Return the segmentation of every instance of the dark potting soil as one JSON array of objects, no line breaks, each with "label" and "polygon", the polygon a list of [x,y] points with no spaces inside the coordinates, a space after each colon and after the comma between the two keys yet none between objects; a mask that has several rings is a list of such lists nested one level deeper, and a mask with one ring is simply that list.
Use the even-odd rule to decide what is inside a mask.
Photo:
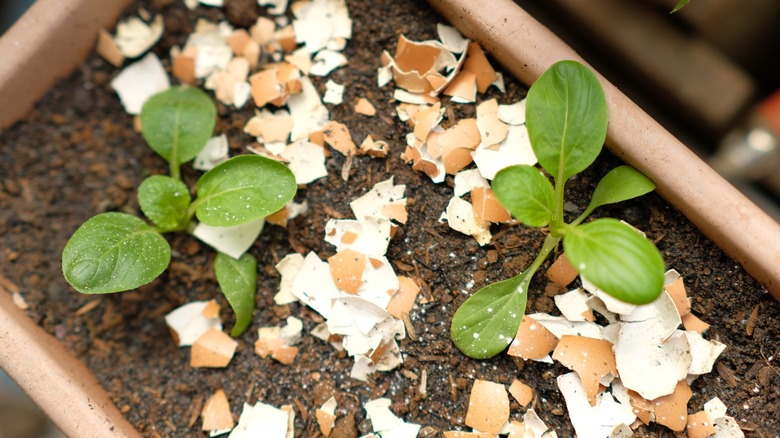
[{"label": "dark potting soil", "polygon": [[[96,297],[81,295],[68,286],[61,275],[60,254],[69,236],[90,216],[105,211],[139,212],[135,189],[146,175],[165,172],[167,165],[146,146],[108,83],[119,71],[92,54],[75,74],[56,85],[23,122],[0,134],[0,272],[20,288],[30,307],[29,316],[63,342],[92,369],[122,412],[146,436],[204,436],[197,416],[205,400],[217,389],[225,389],[236,419],[244,402],[294,405],[296,436],[311,437],[320,434],[313,411],[333,394],[338,402],[336,431],[330,436],[354,437],[371,431],[362,404],[380,396],[391,398],[396,415],[423,426],[420,437],[440,436],[440,431],[463,428],[471,384],[477,378],[509,385],[515,377],[536,388],[535,410],[562,438],[575,435],[554,377],[569,371],[558,365],[518,362],[505,355],[486,361],[468,360],[449,341],[449,324],[456,307],[481,286],[518,273],[528,265],[543,241],[543,233],[520,226],[494,226],[495,240],[484,247],[436,221],[452,195],[451,184],[436,185],[399,159],[408,127],[393,116],[392,87],[376,88],[376,70],[382,49],[393,50],[401,33],[414,40],[433,39],[439,17],[423,2],[401,1],[349,2],[355,33],[345,52],[351,64],[331,73],[330,78],[346,86],[343,105],[329,107],[332,119],[346,124],[358,145],[368,133],[389,141],[391,154],[384,160],[357,156],[347,183],[339,177],[344,158],[337,154],[327,160],[329,176],[300,189],[297,200],[308,199],[310,211],[284,228],[268,225],[251,250],[259,262],[257,306],[252,327],[238,339],[238,351],[227,369],[190,369],[188,348],[176,348],[162,317],[177,306],[196,300],[218,299],[228,328],[234,318],[219,291],[213,273],[214,252],[188,235],[169,236],[174,255],[168,272],[137,291]],[[423,278],[429,303],[417,305],[411,317],[416,334],[400,342],[405,363],[393,372],[377,373],[370,384],[348,378],[353,360],[312,336],[304,335],[296,361],[288,366],[255,355],[253,348],[258,326],[282,325],[289,314],[303,319],[305,334],[323,319],[302,304],[275,306],[272,299],[280,283],[274,265],[288,253],[315,251],[324,258],[335,250],[323,241],[325,222],[335,216],[351,217],[348,203],[391,175],[407,188],[409,219],[391,242],[388,254],[398,273]],[[661,250],[668,266],[683,274],[697,315],[713,326],[705,336],[728,345],[711,374],[700,377],[692,385],[691,413],[715,396],[720,397],[750,436],[780,436],[780,370],[777,366],[780,307],[761,286],[659,196],[653,194],[596,212],[623,219],[645,231]],[[202,7],[191,13],[178,2],[159,0],[137,4],[128,13],[142,6],[165,17],[166,34],[154,49],[168,67],[170,46],[184,43],[199,15],[217,21],[226,18],[239,25],[251,24],[260,12],[254,0],[228,2],[226,10]],[[569,183],[567,212],[573,217],[585,207],[598,179],[619,162],[605,151],[595,165]],[[216,132],[228,134],[232,155],[245,152],[252,139],[241,131],[254,110],[235,111],[220,105]],[[528,312],[556,312],[545,279],[538,275],[531,286]],[[527,90],[507,76],[508,93],[488,92],[502,103],[516,102]],[[373,119],[353,113],[350,103],[357,97],[368,97],[379,110]],[[660,426],[640,427],[638,436],[673,436]],[[474,105],[453,105],[458,117],[474,116]],[[524,410],[513,399],[510,417],[520,419]],[[419,393],[422,372],[427,371],[427,396]],[[98,306],[81,315],[75,312],[97,298]],[[199,174],[189,168],[184,178],[192,184]],[[315,77],[315,85],[323,93],[325,81]]]}]

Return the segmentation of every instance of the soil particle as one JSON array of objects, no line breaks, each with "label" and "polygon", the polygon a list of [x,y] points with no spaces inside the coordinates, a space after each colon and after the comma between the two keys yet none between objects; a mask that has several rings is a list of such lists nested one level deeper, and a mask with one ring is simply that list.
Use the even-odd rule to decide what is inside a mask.
[{"label": "soil particle", "polygon": [[[0,272],[19,287],[30,308],[28,315],[75,352],[93,371],[131,423],[146,436],[203,436],[193,407],[219,389],[225,389],[236,419],[244,403],[294,404],[296,436],[314,436],[320,431],[312,414],[332,394],[339,401],[334,437],[353,437],[371,430],[362,405],[377,397],[390,397],[394,411],[406,420],[423,426],[420,436],[438,436],[439,432],[463,427],[471,385],[476,378],[509,385],[516,377],[534,388],[538,396],[533,405],[544,421],[564,437],[573,435],[562,398],[553,380],[566,369],[536,362],[523,363],[505,355],[486,361],[470,360],[459,353],[449,340],[449,324],[456,307],[480,287],[524,270],[543,241],[543,233],[520,226],[493,226],[494,241],[484,247],[436,222],[453,192],[446,184],[436,185],[400,160],[408,127],[393,118],[392,87],[377,89],[375,73],[382,49],[392,51],[400,33],[414,40],[433,38],[439,17],[423,2],[403,0],[391,2],[349,2],[355,33],[345,52],[351,64],[332,73],[330,78],[346,86],[343,105],[329,107],[332,119],[345,124],[358,145],[369,133],[390,143],[390,155],[382,160],[357,156],[347,183],[339,177],[344,158],[336,153],[328,161],[329,176],[301,189],[296,200],[309,200],[310,212],[292,221],[287,229],[268,225],[251,250],[259,262],[257,310],[230,366],[225,369],[190,369],[188,349],[174,346],[162,317],[177,306],[195,300],[218,299],[228,330],[234,318],[213,277],[213,251],[187,235],[168,236],[173,249],[171,269],[153,282],[133,292],[100,296],[98,305],[84,314],[76,311],[97,297],[76,294],[62,279],[59,256],[69,236],[89,217],[103,211],[139,212],[135,190],[146,175],[166,173],[166,163],[146,146],[108,84],[118,71],[93,54],[75,74],[56,85],[25,120],[0,134]],[[336,251],[323,241],[325,223],[332,217],[350,217],[349,202],[389,176],[407,187],[410,218],[391,243],[387,256],[397,269],[418,280],[426,303],[417,305],[410,318],[416,335],[400,342],[405,364],[393,372],[376,374],[369,384],[350,379],[351,359],[313,336],[303,335],[297,360],[289,367],[255,355],[252,347],[259,326],[283,326],[288,315],[303,319],[305,334],[323,319],[300,303],[278,308],[272,301],[280,282],[273,266],[288,253],[315,251],[325,259]],[[655,240],[669,267],[679,270],[694,300],[693,312],[713,326],[706,336],[728,344],[713,373],[697,379],[692,386],[691,413],[713,397],[720,397],[750,436],[780,436],[780,374],[777,367],[780,307],[763,288],[659,196],[651,194],[640,199],[600,209],[596,213],[627,220]],[[154,0],[134,5],[165,16],[166,34],[154,50],[165,62],[171,45],[182,45],[198,17],[239,23],[244,14],[259,13],[253,1],[228,1],[227,11],[202,7],[190,12],[179,2]],[[571,221],[587,203],[597,181],[620,161],[604,151],[595,165],[567,186]],[[223,106],[216,134],[227,133],[233,154],[242,153],[251,141],[240,129],[254,110],[235,111]],[[549,282],[539,274],[530,285],[528,312],[553,311]],[[524,96],[526,90],[506,74],[508,91],[504,96],[492,90],[484,97],[511,104]],[[367,96],[377,108],[378,118],[356,114],[348,103]],[[636,436],[669,436],[658,426],[640,427]],[[455,106],[456,118],[474,114],[472,106]],[[191,185],[200,174],[185,165],[184,180]],[[521,419],[524,410],[515,404],[510,418]],[[419,375],[428,374],[425,394],[421,393]],[[315,86],[323,93],[325,80],[314,78]]]}]

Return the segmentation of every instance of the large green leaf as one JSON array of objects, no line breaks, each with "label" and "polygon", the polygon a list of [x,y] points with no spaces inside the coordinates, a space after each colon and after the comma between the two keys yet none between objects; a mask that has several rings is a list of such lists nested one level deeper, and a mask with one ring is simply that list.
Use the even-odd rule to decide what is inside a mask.
[{"label": "large green leaf", "polygon": [[251,322],[255,304],[255,297],[257,289],[257,259],[250,254],[245,253],[237,260],[218,251],[215,262],[215,269],[216,277],[222,291],[230,305],[236,315],[236,323],[231,332],[231,336],[237,337],[247,329]]},{"label": "large green leaf", "polygon": [[531,87],[527,96],[526,124],[533,149],[540,163],[556,180],[556,184],[563,184],[571,176],[585,169],[595,160],[601,149],[605,140],[607,125],[607,107],[604,93],[596,76],[586,67],[574,61],[560,61],[549,68]]},{"label": "large green leaf", "polygon": [[492,187],[501,203],[513,216],[526,225],[534,227],[543,227],[549,223],[554,213],[554,191],[551,183],[537,168],[525,165],[518,165],[506,168],[498,172],[492,183]]},{"label": "large green leaf", "polygon": [[199,179],[196,190],[198,198],[193,205],[196,209],[196,214],[199,220],[207,225],[223,227],[233,226],[264,217],[281,209],[295,194],[297,188],[294,175],[284,164],[270,159],[254,155],[244,155],[235,157],[210,170]]},{"label": "large green leaf", "polygon": [[600,289],[621,300],[635,304],[644,304],[654,301],[662,290],[664,279],[665,265],[662,257],[655,245],[630,226],[613,218],[604,218],[595,220],[587,224],[570,228],[563,239],[564,249],[570,261],[577,271]]},{"label": "large green leaf", "polygon": [[175,229],[181,226],[184,219],[191,200],[188,188],[184,183],[177,179],[161,175],[155,175],[145,179],[140,186],[138,191],[139,205],[145,215],[164,231]]},{"label": "large green leaf", "polygon": [[451,338],[458,349],[471,358],[482,359],[493,357],[503,351],[515,337],[526,307],[528,283],[526,271],[512,278],[489,285],[481,289],[465,301],[454,314],[451,327]]},{"label": "large green leaf", "polygon": [[110,212],[97,215],[85,222],[73,235],[65,246],[62,256],[62,266],[65,279],[78,291],[87,294],[97,294],[117,292],[133,289],[150,282],[162,273],[169,264],[171,253],[168,243],[161,235],[139,218],[123,213]]},{"label": "large green leaf", "polygon": [[147,100],[143,107],[140,115],[143,135],[150,147],[169,162],[173,166],[177,166],[194,158],[202,149],[210,138],[215,125],[216,109],[212,100],[206,93],[195,87],[174,87],[153,96]]},{"label": "large green leaf", "polygon": [[584,216],[601,206],[620,202],[638,197],[648,193],[655,189],[655,184],[648,178],[631,166],[623,165],[613,169],[604,176],[598,184],[594,192],[590,203]]}]

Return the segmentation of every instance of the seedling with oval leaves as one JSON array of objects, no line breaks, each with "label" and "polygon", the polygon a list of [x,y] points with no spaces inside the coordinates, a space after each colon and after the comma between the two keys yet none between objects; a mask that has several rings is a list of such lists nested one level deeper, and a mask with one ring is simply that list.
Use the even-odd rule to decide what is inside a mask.
[{"label": "seedling with oval leaves", "polygon": [[[198,88],[178,87],[162,92],[150,98],[143,107],[141,117],[144,138],[152,149],[169,163],[170,176],[156,175],[146,178],[138,188],[139,207],[151,224],[133,215],[116,212],[98,214],[87,221],[71,236],[63,251],[62,266],[65,280],[78,291],[85,294],[101,294],[125,291],[137,288],[157,278],[170,265],[171,249],[163,234],[171,232],[193,232],[196,219],[204,224],[217,227],[231,227],[260,219],[283,208],[294,196],[297,188],[293,174],[285,165],[264,157],[248,155],[234,157],[208,171],[200,177],[195,188],[195,199],[191,197],[190,190],[181,179],[180,166],[196,157],[209,140],[215,125],[216,109],[210,97]],[[257,261],[251,254],[245,253],[238,260],[218,251],[215,263],[216,278],[237,319],[231,334],[238,337],[250,324],[255,304]]]},{"label": "seedling with oval leaves", "polygon": [[585,211],[570,223],[566,223],[563,216],[564,186],[569,179],[592,164],[602,149],[607,129],[607,107],[604,93],[597,78],[588,68],[574,61],[561,61],[550,67],[530,88],[526,102],[526,122],[532,147],[542,168],[552,177],[552,181],[536,167],[523,165],[507,167],[495,176],[492,186],[498,199],[518,221],[526,225],[548,230],[543,246],[531,265],[517,276],[483,287],[462,304],[453,316],[451,338],[462,352],[473,358],[489,358],[503,351],[514,338],[525,310],[530,281],[545,260],[561,241],[565,252],[577,271],[597,287],[620,300],[636,304],[645,304],[655,300],[663,288],[665,265],[661,255],[655,245],[630,226],[616,219],[604,218],[582,223],[598,207],[631,199],[651,192],[655,187],[651,181],[632,167],[622,165],[612,170],[599,182]]}]

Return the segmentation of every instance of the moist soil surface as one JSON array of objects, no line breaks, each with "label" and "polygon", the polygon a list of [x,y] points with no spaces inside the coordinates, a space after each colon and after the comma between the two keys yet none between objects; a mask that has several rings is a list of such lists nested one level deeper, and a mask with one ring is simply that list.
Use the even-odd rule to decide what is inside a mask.
[{"label": "moist soil surface", "polygon": [[[71,289],[62,278],[60,254],[69,236],[89,217],[108,210],[139,214],[136,188],[145,176],[167,172],[166,163],[146,146],[108,83],[119,71],[93,53],[72,76],[52,88],[25,120],[0,134],[0,272],[20,289],[29,306],[28,315],[67,346],[93,370],[125,417],[145,436],[204,436],[197,417],[205,400],[217,389],[225,389],[236,420],[244,402],[294,405],[296,436],[311,437],[320,434],[313,411],[332,395],[338,400],[336,437],[353,437],[371,432],[362,404],[377,397],[390,397],[394,413],[423,427],[420,436],[441,436],[441,431],[463,428],[471,386],[476,378],[509,385],[516,377],[536,389],[535,408],[543,420],[562,437],[575,436],[554,377],[569,371],[561,366],[517,361],[507,355],[480,361],[464,357],[449,340],[449,324],[456,307],[481,286],[518,273],[529,264],[544,239],[542,232],[517,225],[493,226],[494,240],[484,247],[436,221],[452,195],[452,179],[438,186],[399,159],[408,127],[393,116],[392,87],[376,88],[376,71],[382,49],[393,51],[400,33],[414,40],[435,39],[435,24],[442,19],[423,2],[400,0],[392,2],[348,2],[355,32],[345,51],[350,64],[331,73],[330,78],[346,86],[344,105],[328,105],[332,119],[346,124],[358,145],[367,134],[388,140],[391,152],[385,160],[357,156],[347,182],[340,177],[344,157],[336,153],[327,161],[329,176],[300,189],[296,199],[309,201],[310,210],[284,228],[268,225],[250,251],[259,261],[257,308],[251,328],[238,339],[239,349],[227,369],[194,369],[189,366],[189,348],[177,348],[162,317],[176,307],[195,300],[218,299],[228,329],[234,319],[213,275],[214,251],[187,235],[169,235],[173,250],[171,266],[159,279],[133,292],[87,297]],[[288,253],[316,251],[323,258],[334,254],[334,248],[322,240],[327,219],[352,216],[348,203],[391,175],[407,188],[409,219],[390,243],[388,254],[398,273],[421,279],[426,303],[417,305],[411,316],[414,332],[400,343],[405,363],[395,371],[375,374],[370,384],[349,378],[353,360],[307,332],[323,319],[303,304],[273,305],[280,278],[273,266]],[[713,372],[694,381],[689,412],[699,411],[710,398],[720,397],[750,436],[780,436],[780,376],[775,359],[779,353],[780,307],[760,285],[658,195],[652,194],[596,212],[623,219],[645,231],[661,250],[668,266],[683,274],[696,315],[713,326],[705,336],[727,344]],[[153,49],[167,65],[170,46],[184,43],[198,15],[246,27],[262,12],[253,0],[230,2],[226,10],[200,7],[193,13],[177,2],[159,0],[135,5],[127,14],[135,13],[140,6],[165,15],[166,35]],[[281,326],[289,314],[304,320],[299,356],[291,366],[261,358],[252,351],[258,326]],[[567,213],[573,217],[583,210],[598,179],[620,162],[605,151],[594,165],[569,183]],[[220,105],[216,133],[227,133],[233,155],[245,152],[252,139],[241,130],[254,111],[248,107],[239,111]],[[556,312],[547,280],[538,274],[530,288],[528,312]],[[527,89],[507,76],[507,94],[491,91],[479,99],[494,97],[501,103],[512,103],[523,97]],[[354,114],[350,103],[363,95],[377,106],[377,118]],[[637,436],[674,436],[668,430],[655,425],[638,428]],[[474,116],[474,105],[453,105],[457,118]],[[524,410],[512,399],[511,418],[520,420]],[[427,372],[427,395],[419,393],[422,373]],[[193,184],[199,173],[189,168],[183,177]],[[324,92],[324,79],[313,79],[320,93]],[[97,306],[86,312],[77,311],[97,299]]]}]

